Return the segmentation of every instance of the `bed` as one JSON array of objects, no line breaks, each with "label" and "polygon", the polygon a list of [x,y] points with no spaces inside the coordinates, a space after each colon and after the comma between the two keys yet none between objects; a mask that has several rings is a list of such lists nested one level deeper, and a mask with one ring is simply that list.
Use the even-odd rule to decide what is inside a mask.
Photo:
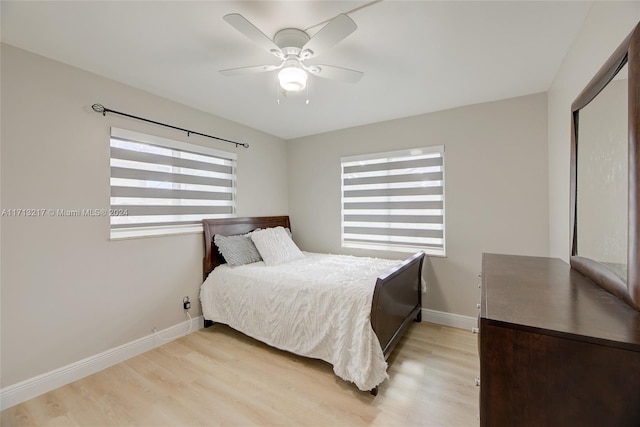
[{"label": "bed", "polygon": [[[272,284],[281,284],[280,273],[284,268],[279,265],[265,267],[263,262],[229,268],[213,240],[218,236],[239,236],[259,230],[291,229],[289,216],[203,219],[205,251],[203,262],[203,284],[201,290],[201,300],[206,328],[217,322],[225,323],[245,334],[281,349],[305,356],[318,358],[331,363],[337,376],[353,383],[361,390],[377,394],[378,386],[386,377],[386,361],[411,323],[421,321],[422,276],[421,272],[424,255],[421,251],[403,261],[378,260],[345,256],[304,253],[305,257],[285,263],[288,269],[311,272],[309,277],[296,276],[297,284],[318,285],[321,275],[326,284],[317,286],[326,296],[306,298],[309,303],[320,304],[309,309],[312,314],[327,310],[333,313],[327,322],[339,323],[332,328],[348,332],[336,334],[335,342],[326,342],[327,336],[321,338],[325,341],[321,346],[304,343],[308,347],[315,347],[311,351],[301,350],[301,343],[309,336],[314,340],[315,328],[324,327],[325,321],[301,321],[296,318],[289,328],[295,329],[295,343],[289,344],[262,336],[260,330],[244,324],[245,316],[235,321],[227,321],[224,312],[232,312],[236,306],[253,316],[263,316],[273,322],[270,311],[259,311],[277,301],[279,305],[305,299],[289,295],[293,290],[284,291],[282,287],[257,282],[248,275],[258,272],[262,281],[272,280]],[[343,311],[351,311],[355,305],[365,314],[354,314],[358,321],[334,311],[340,303],[352,297],[340,295],[341,287],[325,280],[332,274],[325,274],[323,268],[335,268],[344,262],[367,264],[369,273],[378,272],[376,276],[359,278],[354,276],[348,279],[358,287],[369,287],[366,297],[360,296]],[[281,296],[272,294],[272,289],[280,289]],[[317,351],[321,347],[332,348],[329,352]],[[351,330],[360,336],[354,338],[348,336]],[[324,267],[311,264],[316,258]],[[334,298],[323,305],[322,298]],[[254,305],[247,308],[248,300]],[[291,312],[286,307],[280,311]],[[368,338],[369,330],[374,338]],[[367,375],[361,378],[362,371]]]}]

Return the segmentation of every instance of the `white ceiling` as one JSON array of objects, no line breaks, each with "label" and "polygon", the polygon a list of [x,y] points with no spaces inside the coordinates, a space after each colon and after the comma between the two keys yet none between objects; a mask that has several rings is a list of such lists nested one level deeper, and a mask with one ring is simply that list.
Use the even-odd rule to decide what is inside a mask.
[{"label": "white ceiling", "polygon": [[[320,1],[194,1],[157,2],[153,1],[7,1],[1,2],[1,37],[4,42],[220,116],[286,139],[477,103],[547,91],[565,55],[588,13],[592,2],[494,1],[381,1],[348,13],[359,27],[354,33],[310,63],[328,64],[364,71],[364,78],[354,85],[315,77],[310,78],[310,105],[304,105],[305,95],[288,96],[277,105],[276,72],[239,77],[223,77],[217,70],[233,67],[279,63],[274,57],[247,39],[222,19],[226,13],[240,13],[271,38],[281,28],[306,28],[311,36],[321,28],[319,24],[337,15],[360,7],[370,2]],[[140,111],[128,111],[125,105],[107,105],[117,110],[142,115]]]}]

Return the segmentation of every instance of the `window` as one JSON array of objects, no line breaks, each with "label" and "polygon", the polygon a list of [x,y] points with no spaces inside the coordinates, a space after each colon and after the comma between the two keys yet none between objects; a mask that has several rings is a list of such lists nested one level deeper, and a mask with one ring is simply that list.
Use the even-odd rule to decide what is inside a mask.
[{"label": "window", "polygon": [[430,255],[445,256],[444,197],[444,146],[422,148],[342,158],[342,246],[346,247],[407,252],[421,250]]},{"label": "window", "polygon": [[110,141],[111,193],[110,205],[111,239],[196,232],[202,231],[201,218],[226,218],[235,216],[235,185],[236,155],[205,147],[120,129],[112,128]]}]

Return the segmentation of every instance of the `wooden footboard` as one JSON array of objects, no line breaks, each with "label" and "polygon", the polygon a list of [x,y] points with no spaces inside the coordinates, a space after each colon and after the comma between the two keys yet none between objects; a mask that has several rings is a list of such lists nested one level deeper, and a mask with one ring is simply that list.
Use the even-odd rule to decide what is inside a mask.
[{"label": "wooden footboard", "polygon": [[371,324],[380,342],[385,358],[389,356],[413,320],[421,321],[422,291],[421,287],[422,275],[422,266],[425,254],[420,251],[406,260],[399,266],[384,276],[378,278],[376,284],[373,297],[371,313]]}]

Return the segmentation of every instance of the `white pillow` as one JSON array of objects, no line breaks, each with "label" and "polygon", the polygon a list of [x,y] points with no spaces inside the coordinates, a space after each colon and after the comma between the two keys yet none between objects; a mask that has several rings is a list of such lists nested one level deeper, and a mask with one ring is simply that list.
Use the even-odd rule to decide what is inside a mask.
[{"label": "white pillow", "polygon": [[304,257],[304,255],[296,245],[282,226],[273,228],[269,228],[251,233],[251,238],[264,261],[266,265],[275,265]]}]

